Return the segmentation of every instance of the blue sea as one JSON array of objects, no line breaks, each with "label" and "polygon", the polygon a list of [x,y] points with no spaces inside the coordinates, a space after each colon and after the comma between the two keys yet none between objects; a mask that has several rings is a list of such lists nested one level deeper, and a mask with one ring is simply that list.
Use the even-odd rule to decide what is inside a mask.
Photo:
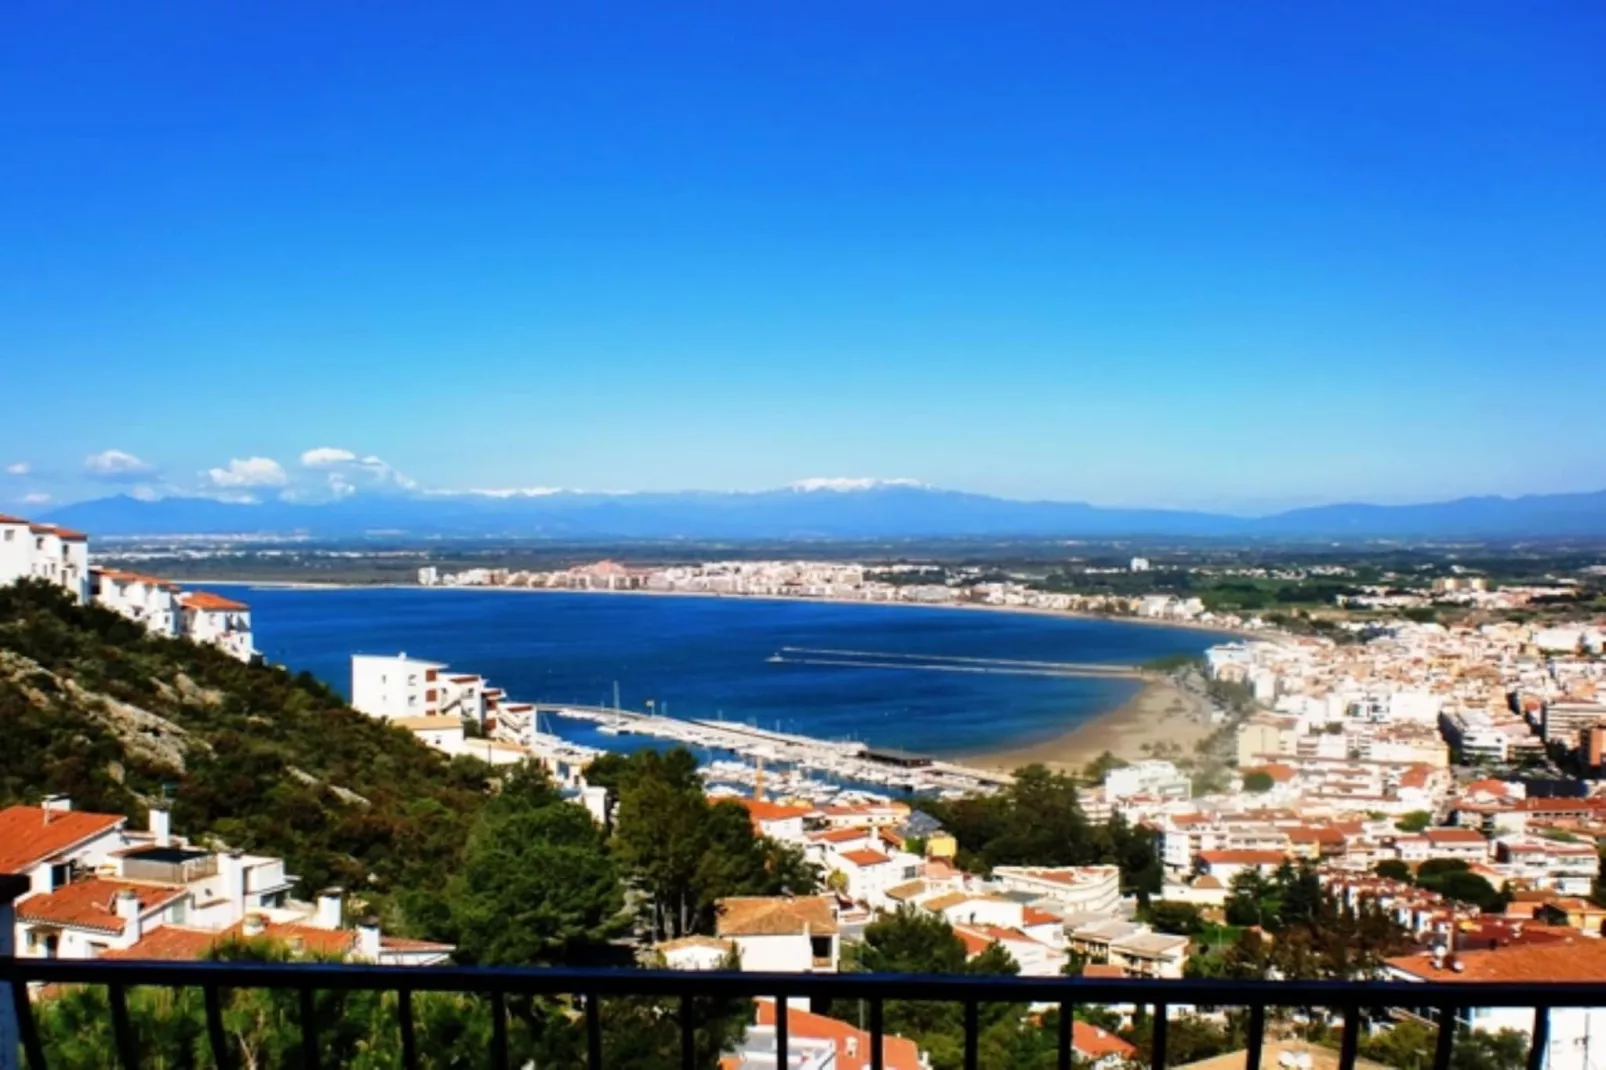
[{"label": "blue sea", "polygon": [[[850,739],[938,755],[970,754],[1031,744],[1059,734],[1126,701],[1141,685],[1124,679],[1049,678],[888,668],[779,664],[766,660],[783,647],[1051,661],[1135,663],[1172,653],[1198,653],[1222,638],[1204,631],[1120,622],[934,608],[753,599],[437,589],[303,589],[250,587],[243,596],[252,604],[257,645],[269,660],[309,672],[349,695],[349,655],[405,653],[483,675],[518,701],[610,705],[616,681],[623,706],[641,710],[649,699],[673,716],[730,720],[828,739]],[[591,724],[554,718],[548,728],[579,742],[618,748],[620,738],[599,736]]]}]

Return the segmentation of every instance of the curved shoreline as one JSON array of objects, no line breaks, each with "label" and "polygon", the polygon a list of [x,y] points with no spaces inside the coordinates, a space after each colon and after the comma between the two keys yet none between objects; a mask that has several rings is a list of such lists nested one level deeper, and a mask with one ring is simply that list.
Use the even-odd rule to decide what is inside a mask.
[{"label": "curved shoreline", "polygon": [[1163,741],[1181,746],[1185,754],[1192,754],[1196,745],[1215,730],[1208,720],[1208,709],[1200,705],[1198,698],[1180,689],[1168,679],[1149,677],[1137,695],[1110,711],[1093,717],[1055,737],[1029,745],[963,755],[951,760],[958,764],[994,772],[1012,772],[1025,765],[1041,764],[1055,772],[1077,773],[1105,752],[1130,763],[1149,757],[1142,746]]},{"label": "curved shoreline", "polygon": [[798,597],[775,595],[728,594],[719,592],[585,589],[488,585],[461,586],[390,583],[350,583],[238,579],[181,580],[173,582],[197,586],[214,585],[300,590],[410,590],[436,592],[484,592],[560,595],[631,596],[666,598],[691,598],[716,600],[902,608],[1001,613],[1140,625],[1212,633],[1227,638],[1264,638],[1266,633],[1189,621],[1048,609],[1036,607],[966,603],[927,603],[907,601],[882,601],[837,597]]},{"label": "curved shoreline", "polygon": [[[1009,772],[1028,764],[1042,764],[1054,771],[1076,773],[1105,751],[1130,762],[1147,757],[1141,746],[1161,740],[1178,744],[1188,751],[1212,731],[1207,710],[1199,707],[1197,697],[1179,689],[1168,677],[1144,672],[1140,690],[1115,706],[1093,711],[1052,736],[1030,743],[941,755],[944,762],[991,773]],[[494,586],[427,586],[397,583],[377,584],[221,579],[201,582],[219,585],[307,591],[392,590],[588,595],[630,595],[661,598],[683,598],[1004,613],[1109,623],[1127,623],[1214,634],[1225,641],[1257,634],[1195,623],[1018,606],[1000,606],[966,603],[927,603],[854,599],[729,594],[714,592],[580,589]],[[1072,716],[1084,711],[1067,711]]]}]

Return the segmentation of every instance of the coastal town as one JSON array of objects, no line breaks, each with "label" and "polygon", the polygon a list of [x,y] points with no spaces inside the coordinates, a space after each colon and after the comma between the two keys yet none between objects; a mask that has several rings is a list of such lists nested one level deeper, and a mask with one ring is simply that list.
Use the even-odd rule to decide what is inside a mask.
[{"label": "coastal town", "polygon": [[[756,836],[795,852],[822,880],[817,894],[722,897],[706,931],[637,935],[639,961],[668,968],[833,973],[873,952],[876,927],[929,920],[957,940],[972,963],[1005,957],[1019,976],[1170,979],[1235,975],[1251,954],[1265,954],[1258,976],[1290,975],[1293,924],[1266,916],[1303,881],[1349,918],[1378,918],[1388,933],[1359,971],[1381,980],[1491,983],[1545,976],[1606,980],[1606,905],[1599,886],[1606,798],[1598,789],[1606,751],[1606,621],[1493,621],[1462,627],[1392,615],[1387,601],[1329,635],[1288,633],[1255,616],[1215,614],[1170,594],[1099,600],[997,581],[960,585],[890,582],[876,566],[804,562],[745,562],[642,571],[607,562],[546,573],[419,574],[422,585],[913,602],[1183,621],[1231,633],[1196,662],[1147,670],[1151,686],[1195,697],[1185,734],[1143,721],[1125,749],[1007,773],[795,736],[608,708],[547,707],[513,698],[476,672],[401,653],[352,657],[351,705],[445,755],[507,768],[534,762],[602,828],[619,820],[617,792],[587,777],[605,749],[578,745],[543,727],[543,715],[588,719],[622,738],[634,735],[721,751],[701,772],[709,802],[741,806]],[[27,878],[10,923],[20,956],[189,960],[241,935],[364,963],[427,964],[449,960],[453,945],[389,936],[332,888],[301,899],[283,861],[173,834],[166,809],[151,807],[144,830],[54,796],[0,811],[0,869]],[[238,660],[254,657],[247,605],[91,561],[85,535],[0,516],[6,554],[0,583],[40,580],[141,624],[153,634],[216,647]],[[992,863],[955,804],[1023,791],[1043,778],[1072,785],[1079,822],[1136,830],[1149,858],[1069,864]],[[863,1065],[868,1032],[800,1005],[786,1009],[788,1042],[812,1069]],[[1110,1005],[1071,1031],[1077,1056],[1108,1070],[1139,1059],[1139,1008]],[[1542,1038],[1552,1068],[1592,1067],[1591,1046],[1606,1042],[1606,1009],[1555,1008]],[[776,1004],[760,998],[732,1066],[774,1065]],[[1468,583],[1442,585],[1422,597],[1510,609],[1546,592]],[[1533,1036],[1533,1016],[1478,1006],[1474,989],[1459,1014],[1472,1034]],[[917,1037],[886,1037],[884,1066],[930,1067]],[[1172,1009],[1206,1028],[1223,1021],[1219,1009]],[[1324,1053],[1321,1039],[1288,1037],[1289,1051]],[[897,774],[869,787],[876,764]],[[1402,1006],[1379,1029],[1419,1013]]]},{"label": "coastal town", "polygon": [[[940,583],[903,564],[877,565],[827,561],[729,561],[657,568],[631,568],[611,560],[550,571],[486,568],[443,573],[438,566],[422,566],[416,575],[420,587],[485,587],[827,600],[928,605],[972,605],[1133,617],[1229,629],[1256,626],[1238,615],[1218,615],[1207,610],[1202,600],[1155,593],[1130,597],[1043,592],[1018,582]],[[1133,572],[1147,572],[1150,563],[1146,558],[1134,557],[1130,567]]]}]

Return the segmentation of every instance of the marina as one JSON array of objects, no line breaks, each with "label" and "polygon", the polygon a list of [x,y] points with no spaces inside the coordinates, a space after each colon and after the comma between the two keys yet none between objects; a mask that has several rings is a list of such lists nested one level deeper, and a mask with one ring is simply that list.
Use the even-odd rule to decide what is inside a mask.
[{"label": "marina", "polygon": [[[875,784],[907,793],[949,795],[991,790],[1012,781],[1011,776],[918,756],[894,762],[877,759],[878,752],[861,741],[832,741],[723,721],[679,719],[662,714],[611,707],[576,705],[541,705],[538,713],[596,723],[600,732],[609,736],[638,735],[681,744],[696,750],[720,752],[772,767],[770,784],[778,774],[794,774],[804,794],[829,788],[834,792],[833,783]],[[710,763],[728,779],[756,785],[760,767],[738,762]]]}]

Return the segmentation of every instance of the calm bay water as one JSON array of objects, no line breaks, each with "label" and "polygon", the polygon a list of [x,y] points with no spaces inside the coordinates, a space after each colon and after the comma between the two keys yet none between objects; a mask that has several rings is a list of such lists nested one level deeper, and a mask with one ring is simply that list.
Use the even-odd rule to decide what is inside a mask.
[{"label": "calm bay water", "polygon": [[[1011,659],[1134,663],[1177,652],[1197,653],[1221,639],[1203,631],[1116,622],[930,608],[766,600],[424,589],[300,589],[251,587],[244,596],[252,605],[257,644],[269,660],[310,672],[349,695],[349,655],[406,653],[484,675],[516,700],[610,704],[615,680],[625,706],[640,709],[650,697],[676,717],[717,717],[826,738],[853,739],[949,756],[1017,746],[1050,738],[1125,701],[1140,685],[1128,680],[1042,678],[923,670],[778,664],[765,660],[784,646]],[[556,719],[549,727],[581,742],[619,746],[622,740],[596,736],[593,726]]]}]

